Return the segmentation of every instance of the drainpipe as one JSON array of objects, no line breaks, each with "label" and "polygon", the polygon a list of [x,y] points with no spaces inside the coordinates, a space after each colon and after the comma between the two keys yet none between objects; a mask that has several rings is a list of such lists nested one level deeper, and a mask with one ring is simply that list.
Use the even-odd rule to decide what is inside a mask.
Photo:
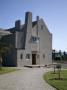
[{"label": "drainpipe", "polygon": [[37,16],[37,36],[38,38],[38,34],[39,24],[39,16]]},{"label": "drainpipe", "polygon": [[[39,67],[40,65],[40,38],[37,42],[38,46],[38,50],[39,60]],[[39,38],[39,16],[37,16],[37,38]]]}]

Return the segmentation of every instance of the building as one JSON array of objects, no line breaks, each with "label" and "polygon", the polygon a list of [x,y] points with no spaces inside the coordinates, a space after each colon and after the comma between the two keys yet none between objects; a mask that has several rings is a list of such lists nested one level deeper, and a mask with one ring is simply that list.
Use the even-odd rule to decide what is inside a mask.
[{"label": "building", "polygon": [[7,43],[8,44],[13,46],[13,47],[5,56],[4,54],[3,61],[3,65],[12,66],[18,66],[33,65],[47,65],[52,63],[52,35],[49,31],[46,25],[43,20],[44,19],[40,19],[38,15],[35,22],[34,20],[32,23],[32,13],[30,12],[26,12],[25,17],[25,24],[21,25],[21,21],[19,20],[18,19],[15,23],[15,27],[8,29],[6,30],[8,31],[13,34],[7,35],[2,37],[2,41]]}]

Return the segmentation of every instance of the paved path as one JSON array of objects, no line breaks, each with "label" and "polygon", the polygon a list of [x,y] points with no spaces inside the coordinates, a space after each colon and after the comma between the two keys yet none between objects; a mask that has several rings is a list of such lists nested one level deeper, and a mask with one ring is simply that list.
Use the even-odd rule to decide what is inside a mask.
[{"label": "paved path", "polygon": [[56,90],[54,88],[49,85],[44,81],[42,77],[44,72],[48,71],[48,69],[44,68],[22,68],[22,70],[16,71],[8,74],[0,75],[0,90]]}]

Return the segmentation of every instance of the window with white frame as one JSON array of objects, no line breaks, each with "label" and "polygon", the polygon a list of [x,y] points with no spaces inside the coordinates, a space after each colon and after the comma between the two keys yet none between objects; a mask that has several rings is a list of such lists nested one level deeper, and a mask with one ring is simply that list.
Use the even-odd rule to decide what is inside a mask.
[{"label": "window with white frame", "polygon": [[32,43],[38,43],[39,39],[39,37],[32,36]]}]

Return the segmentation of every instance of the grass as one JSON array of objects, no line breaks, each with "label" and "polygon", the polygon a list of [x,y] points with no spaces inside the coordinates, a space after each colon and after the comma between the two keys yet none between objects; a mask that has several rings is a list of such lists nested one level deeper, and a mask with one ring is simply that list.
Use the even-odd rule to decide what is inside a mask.
[{"label": "grass", "polygon": [[18,70],[12,67],[0,67],[0,74],[2,74],[12,72]]},{"label": "grass", "polygon": [[52,72],[47,72],[47,73],[43,75],[45,76],[43,76],[45,81],[54,87],[58,90],[67,90],[67,70],[61,70],[61,79],[59,80],[55,78],[58,78],[58,75],[57,70],[55,74],[51,71]]}]

